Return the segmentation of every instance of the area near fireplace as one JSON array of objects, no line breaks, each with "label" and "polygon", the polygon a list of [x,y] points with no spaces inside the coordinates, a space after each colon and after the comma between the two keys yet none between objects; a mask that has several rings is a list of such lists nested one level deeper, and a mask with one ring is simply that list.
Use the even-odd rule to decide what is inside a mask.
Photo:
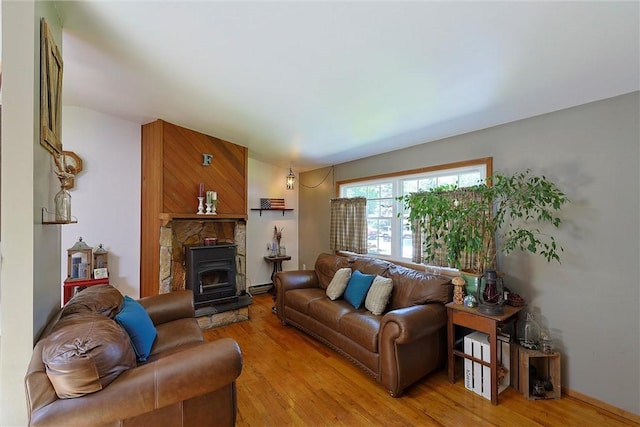
[{"label": "area near fireplace", "polygon": [[[248,154],[247,148],[160,120],[142,126],[141,254],[140,293],[142,297],[186,288],[184,247],[190,245],[204,245],[204,238],[216,238],[219,244],[235,245],[235,295],[239,306],[229,306],[229,302],[198,306],[199,314],[215,315],[224,311],[235,312],[251,303],[251,297],[246,292],[246,264],[247,176]],[[199,189],[201,182],[205,189],[217,192],[217,215],[197,214]],[[202,162],[205,156],[211,162]]]},{"label": "area near fireplace", "polygon": [[185,287],[193,292],[197,317],[229,311],[235,311],[252,303],[252,297],[246,294],[246,285],[236,283],[238,279],[242,280],[244,276],[237,274],[236,265],[237,255],[236,250],[238,245],[232,244],[216,244],[212,245],[184,245],[185,267]]},{"label": "area near fireplace", "polygon": [[[160,294],[182,289],[190,289],[187,283],[189,261],[186,256],[190,248],[219,248],[233,248],[233,265],[228,267],[226,281],[230,285],[225,290],[226,294],[208,295],[216,298],[200,298],[194,293],[194,301],[197,316],[212,316],[229,311],[231,316],[236,315],[242,321],[246,310],[241,310],[252,303],[251,297],[246,293],[246,222],[238,220],[229,220],[210,218],[185,218],[178,216],[162,225],[160,232]],[[215,237],[219,245],[206,247],[203,243],[206,238]],[[212,260],[203,259],[204,268],[213,266]],[[217,325],[219,321],[210,317],[211,326]],[[229,251],[225,251],[225,256],[229,257]],[[248,309],[245,315],[248,319]],[[231,323],[225,320],[221,322]]]},{"label": "area near fireplace", "polygon": [[198,245],[184,245],[185,269],[185,288],[193,291],[196,310],[211,305],[217,305],[237,302],[239,297],[236,291],[236,244]]},{"label": "area near fireplace", "polygon": [[[205,237],[217,237],[219,243],[233,243],[238,245],[238,258],[244,257],[245,237],[247,214],[247,177],[248,151],[245,147],[160,120],[142,125],[141,254],[140,296],[146,296],[184,288],[184,272],[181,266],[183,260],[181,245],[203,243]],[[217,191],[217,215],[197,215],[199,188],[201,182],[207,190]],[[236,271],[245,274],[245,267],[243,262]],[[212,157],[210,163],[202,162],[205,154]]]}]

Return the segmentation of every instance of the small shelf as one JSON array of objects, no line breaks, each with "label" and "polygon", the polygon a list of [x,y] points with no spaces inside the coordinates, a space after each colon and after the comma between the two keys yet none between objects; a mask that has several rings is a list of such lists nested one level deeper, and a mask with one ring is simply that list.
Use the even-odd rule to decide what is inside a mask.
[{"label": "small shelf", "polygon": [[41,218],[43,226],[44,225],[57,225],[74,224],[78,223],[77,218],[73,217],[74,219],[70,221],[49,220],[47,216],[56,215],[53,213],[48,211],[47,207],[43,207],[42,210],[42,214]]},{"label": "small shelf", "polygon": [[295,209],[291,208],[251,208],[252,211],[258,211],[260,212],[260,216],[262,215],[262,211],[282,211],[282,215],[284,216],[285,211],[292,211]]}]

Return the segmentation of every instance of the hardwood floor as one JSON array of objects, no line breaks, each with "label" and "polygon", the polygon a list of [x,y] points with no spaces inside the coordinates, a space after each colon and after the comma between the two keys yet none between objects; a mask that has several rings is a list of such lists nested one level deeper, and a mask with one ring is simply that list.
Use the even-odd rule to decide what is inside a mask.
[{"label": "hardwood floor", "polygon": [[638,425],[630,420],[565,395],[559,400],[528,401],[511,387],[499,396],[499,405],[494,406],[487,400],[465,389],[461,378],[454,384],[449,384],[445,369],[430,375],[405,391],[402,397],[394,399],[374,380],[335,352],[294,328],[282,325],[271,311],[272,299],[270,293],[254,296],[254,302],[249,309],[250,320],[204,331],[207,340],[229,337],[234,338],[242,349],[244,361],[243,371],[238,380],[238,426],[496,426],[627,426]]}]

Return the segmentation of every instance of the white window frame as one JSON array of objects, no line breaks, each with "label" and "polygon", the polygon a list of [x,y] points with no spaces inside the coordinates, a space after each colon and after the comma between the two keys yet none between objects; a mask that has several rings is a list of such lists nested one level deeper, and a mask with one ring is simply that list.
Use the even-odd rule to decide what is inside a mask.
[{"label": "white window frame", "polygon": [[[389,243],[384,240],[379,230],[376,238],[371,240],[371,248],[377,249],[367,254],[371,256],[391,260],[399,260],[405,262],[411,262],[411,252],[408,253],[408,257],[403,255],[403,248],[405,248],[404,254],[407,255],[406,249],[411,250],[411,238],[403,239],[404,232],[403,219],[398,217],[398,213],[403,211],[402,201],[396,199],[404,195],[403,190],[405,182],[420,179],[436,179],[473,172],[478,173],[481,181],[492,175],[492,157],[478,159],[434,166],[416,170],[405,171],[392,174],[367,177],[345,181],[336,182],[339,197],[349,197],[347,194],[350,189],[366,186],[373,186],[390,182],[392,190],[392,215],[389,219],[391,224],[391,237]],[[386,220],[388,217],[377,217],[372,220]],[[467,185],[477,184],[477,182],[471,182]],[[383,253],[378,249],[383,246]],[[422,191],[428,188],[421,188]]]}]

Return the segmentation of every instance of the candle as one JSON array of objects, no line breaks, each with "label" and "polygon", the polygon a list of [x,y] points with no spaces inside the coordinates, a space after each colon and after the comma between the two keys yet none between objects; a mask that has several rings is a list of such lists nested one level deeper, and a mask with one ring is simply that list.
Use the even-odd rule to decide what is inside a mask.
[{"label": "candle", "polygon": [[212,199],[213,201],[217,200],[217,192],[213,191],[212,192]]},{"label": "candle", "polygon": [[204,197],[204,185],[205,184],[201,183],[199,185],[199,197]]},{"label": "candle", "polygon": [[206,202],[207,204],[211,204],[212,203],[214,199],[213,198],[213,191],[207,191],[206,194]]}]

